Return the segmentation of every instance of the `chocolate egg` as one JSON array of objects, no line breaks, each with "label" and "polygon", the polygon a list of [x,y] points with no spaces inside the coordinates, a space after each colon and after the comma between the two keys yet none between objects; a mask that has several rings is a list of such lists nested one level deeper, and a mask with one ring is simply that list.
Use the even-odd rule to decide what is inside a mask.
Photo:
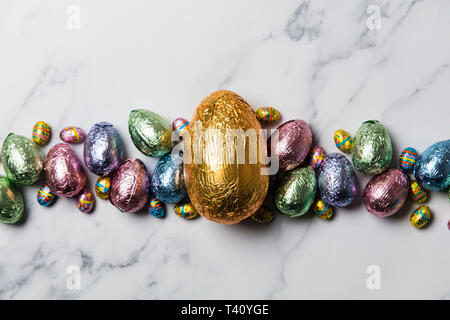
[{"label": "chocolate egg", "polygon": [[314,203],[313,208],[315,214],[322,219],[327,220],[332,218],[333,216],[333,211],[332,207],[324,202],[320,199]]},{"label": "chocolate egg", "polygon": [[317,185],[315,174],[313,169],[309,167],[305,167],[303,168],[298,168],[287,173],[280,183],[275,194],[275,204],[279,211],[283,214],[290,217],[297,217],[303,215],[308,211],[314,201]]},{"label": "chocolate egg", "polygon": [[281,116],[278,110],[272,107],[262,107],[256,110],[256,118],[260,121],[266,123],[274,123],[279,121]]},{"label": "chocolate egg", "polygon": [[0,223],[12,224],[17,223],[21,219],[23,214],[24,206],[23,198],[20,192],[9,179],[3,176],[0,176]]},{"label": "chocolate egg", "polygon": [[[187,132],[184,137],[184,175],[186,188],[193,205],[199,213],[208,219],[220,223],[233,224],[247,218],[259,209],[265,197],[268,187],[268,176],[261,173],[262,169],[267,169],[261,161],[266,155],[266,143],[260,134],[261,126],[249,104],[241,97],[235,93],[228,91],[217,91],[205,98],[196,109]],[[246,139],[245,133],[255,133]],[[245,142],[249,141],[248,147]]]},{"label": "chocolate egg", "polygon": [[272,162],[274,157],[278,157],[279,164],[279,168],[283,170],[291,170],[299,166],[303,162],[311,147],[312,139],[312,133],[307,123],[302,120],[291,120],[280,125],[272,135],[268,142],[269,151],[272,156]]},{"label": "chocolate egg", "polygon": [[419,207],[412,213],[412,214],[410,218],[410,222],[413,227],[419,229],[426,226],[430,221],[431,219],[432,214],[431,210],[428,206],[424,205]]},{"label": "chocolate egg", "polygon": [[310,153],[310,157],[309,166],[315,170],[320,168],[326,156],[326,154],[324,148],[320,146],[316,146],[314,147],[313,147]]},{"label": "chocolate egg", "polygon": [[142,209],[147,203],[149,198],[150,184],[150,178],[147,170],[143,162],[138,159],[128,159],[124,164],[120,166],[113,178],[111,185],[110,198],[111,203],[122,212],[136,212]]},{"label": "chocolate egg", "polygon": [[85,138],[85,134],[83,130],[81,128],[74,126],[70,126],[65,128],[60,131],[60,139],[65,142],[68,143],[76,144],[84,142]]},{"label": "chocolate egg", "polygon": [[325,159],[320,169],[320,173],[318,179],[318,186],[322,200],[327,204],[338,207],[344,207],[352,203],[355,199],[358,193],[358,184],[356,176],[350,161],[343,155],[338,153],[330,153]]},{"label": "chocolate egg", "polygon": [[84,161],[88,169],[93,173],[99,176],[108,176],[113,174],[119,167],[122,163],[124,155],[122,142],[118,131],[114,127],[113,125],[107,122],[101,122],[94,125],[90,130],[86,138],[84,146]]},{"label": "chocolate egg", "polygon": [[148,156],[155,157],[159,157],[169,152],[173,146],[172,135],[172,131],[166,121],[162,117],[155,113],[144,109],[139,109],[131,111],[128,124],[129,126],[129,131],[132,141],[139,151]]},{"label": "chocolate egg", "polygon": [[371,213],[379,217],[386,217],[395,214],[404,204],[408,195],[409,185],[409,176],[400,169],[390,169],[380,174],[376,175],[370,179],[365,188],[363,196],[363,202],[366,209]]},{"label": "chocolate egg", "polygon": [[176,118],[172,123],[172,130],[176,132],[180,137],[185,133],[189,125],[189,121],[183,118]]},{"label": "chocolate egg", "polygon": [[154,196],[152,195],[150,198],[147,208],[147,209],[149,213],[157,218],[162,218],[165,216],[166,212],[164,207],[164,203],[162,202]]},{"label": "chocolate egg", "polygon": [[334,140],[337,148],[341,150],[342,152],[346,153],[350,153],[353,149],[354,146],[353,141],[350,135],[347,131],[340,129],[335,132],[334,136]]},{"label": "chocolate egg", "polygon": [[33,140],[37,145],[42,146],[46,145],[49,141],[51,137],[51,129],[49,125],[45,122],[43,121],[39,121],[33,126],[32,137]]},{"label": "chocolate egg", "polygon": [[402,151],[399,161],[399,165],[401,169],[409,173],[411,172],[418,158],[418,153],[414,148],[408,147]]},{"label": "chocolate egg", "polygon": [[39,149],[32,141],[25,137],[11,133],[6,138],[2,147],[2,161],[5,172],[7,176],[14,184],[23,185],[33,185],[40,177],[43,169],[44,161],[43,156]]},{"label": "chocolate egg", "polygon": [[187,193],[184,181],[183,166],[183,157],[178,155],[169,153],[161,157],[154,170],[151,180],[151,191],[154,196],[165,203],[177,203],[187,196]]},{"label": "chocolate egg", "polygon": [[424,189],[437,191],[444,190],[450,186],[450,139],[435,143],[426,149],[419,157],[414,167],[414,174],[417,181]]},{"label": "chocolate egg", "polygon": [[419,203],[423,203],[423,202],[427,201],[428,196],[426,191],[420,186],[416,180],[412,180],[410,184],[410,195],[413,200]]},{"label": "chocolate egg", "polygon": [[251,217],[252,220],[259,223],[268,223],[272,221],[273,219],[273,215],[272,211],[264,207],[262,207],[258,209]]},{"label": "chocolate egg", "polygon": [[386,170],[390,165],[392,157],[392,148],[391,139],[389,134],[382,124],[375,120],[370,120],[363,123],[358,130],[354,139],[354,146],[352,154],[352,159],[354,167],[361,173],[371,175],[380,173]]},{"label": "chocolate egg", "polygon": [[37,201],[41,206],[48,207],[52,205],[56,201],[57,197],[54,193],[52,193],[49,186],[47,185],[43,185],[38,191],[37,197]]},{"label": "chocolate egg", "polygon": [[110,194],[111,180],[111,178],[109,177],[99,177],[96,183],[95,190],[95,191],[97,195],[100,199],[108,199]]},{"label": "chocolate egg", "polygon": [[46,158],[44,168],[46,181],[51,191],[58,196],[65,197],[73,197],[80,193],[86,184],[87,180],[86,176],[81,163],[77,156],[71,149],[69,145],[65,143],[60,143],[51,148]]},{"label": "chocolate egg", "polygon": [[84,213],[89,213],[93,210],[95,201],[93,193],[88,189],[84,188],[81,193],[77,196],[77,206],[80,211]]},{"label": "chocolate egg", "polygon": [[178,216],[188,220],[196,218],[199,214],[196,210],[194,206],[190,203],[178,203],[174,208],[175,214]]}]

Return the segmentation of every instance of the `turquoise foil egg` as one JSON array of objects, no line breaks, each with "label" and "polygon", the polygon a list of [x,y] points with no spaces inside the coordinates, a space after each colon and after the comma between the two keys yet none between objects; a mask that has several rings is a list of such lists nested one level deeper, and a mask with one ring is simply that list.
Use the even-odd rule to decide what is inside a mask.
[{"label": "turquoise foil egg", "polygon": [[435,143],[426,149],[420,156],[414,167],[414,174],[417,181],[424,189],[437,191],[444,190],[450,186],[450,139]]}]

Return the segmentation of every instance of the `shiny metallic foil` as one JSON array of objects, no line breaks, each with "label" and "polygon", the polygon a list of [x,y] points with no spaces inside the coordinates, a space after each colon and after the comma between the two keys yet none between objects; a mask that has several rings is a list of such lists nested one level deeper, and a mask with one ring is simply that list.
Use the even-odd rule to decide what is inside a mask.
[{"label": "shiny metallic foil", "polygon": [[306,213],[313,203],[316,193],[317,183],[315,173],[313,169],[309,167],[302,168],[298,168],[288,172],[281,182],[276,191],[275,196],[275,203],[278,210],[283,214],[290,217],[297,217]]},{"label": "shiny metallic foil", "polygon": [[22,217],[24,208],[24,204],[22,196],[20,192],[13,184],[9,179],[3,176],[0,176],[0,223],[12,224],[17,223]]},{"label": "shiny metallic foil", "polygon": [[[308,154],[311,148],[312,138],[312,133],[307,123],[302,120],[291,120],[280,125],[269,140],[268,142],[269,154],[275,153],[279,159],[279,168],[283,170],[291,170],[299,166],[304,160]],[[276,143],[275,137],[278,141]]]},{"label": "shiny metallic foil", "polygon": [[122,164],[124,155],[122,142],[119,134],[112,124],[105,122],[101,122],[94,125],[90,130],[86,138],[84,146],[84,161],[88,169],[93,173],[99,176],[108,176],[113,174],[119,167]]},{"label": "shiny metallic foil", "polygon": [[436,143],[427,148],[420,156],[414,167],[414,174],[419,184],[426,189],[436,191],[443,190],[450,186],[450,140],[445,140]]},{"label": "shiny metallic foil", "polygon": [[[254,129],[257,133],[261,130],[261,126],[249,104],[243,98],[231,91],[216,91],[205,98],[196,109],[188,129],[190,140],[185,136],[184,143],[185,157],[190,154],[193,159],[195,155],[194,145],[196,140],[194,134],[195,122],[200,120],[202,124],[202,137],[197,148],[201,151],[201,163],[197,164],[194,158],[189,164],[185,158],[184,173],[186,188],[192,203],[198,212],[206,218],[215,222],[227,224],[235,224],[248,217],[258,210],[264,199],[268,189],[268,176],[260,174],[263,165],[259,156],[253,165],[249,162],[249,143],[246,143],[245,163],[229,163],[225,158],[224,145],[216,143],[221,137],[225,141],[226,129],[241,129],[245,132],[249,129]],[[266,143],[257,135],[258,152],[266,156]],[[209,135],[203,134],[209,129],[217,129],[217,135]],[[237,148],[237,143],[233,146]]]},{"label": "shiny metallic foil", "polygon": [[354,139],[354,146],[352,154],[352,159],[354,167],[360,172],[364,174],[371,175],[380,173],[386,170],[390,165],[392,158],[392,148],[391,139],[389,134],[382,124],[375,120],[370,120],[363,123],[358,130]]},{"label": "shiny metallic foil", "polygon": [[67,143],[60,143],[51,148],[46,158],[44,168],[46,181],[52,193],[62,197],[73,197],[80,193],[86,184],[87,180],[84,170],[80,161]]},{"label": "shiny metallic foil", "polygon": [[38,180],[43,170],[44,162],[43,155],[37,146],[29,138],[11,133],[7,137],[4,142],[2,148],[2,161],[5,172],[7,176],[14,184],[23,185],[32,185]]},{"label": "shiny metallic foil", "polygon": [[155,113],[144,109],[132,110],[129,117],[129,132],[134,145],[145,155],[153,157],[159,157],[169,152],[173,146],[172,135],[172,131],[167,122],[162,117]]},{"label": "shiny metallic foil", "polygon": [[177,203],[184,199],[187,195],[184,179],[183,166],[183,157],[175,154],[166,154],[160,158],[153,172],[151,183],[151,191],[160,201],[167,203]]},{"label": "shiny metallic foil", "polygon": [[318,186],[322,200],[327,204],[338,207],[344,207],[352,203],[355,199],[358,193],[358,188],[359,188],[356,176],[350,161],[343,155],[338,153],[330,153],[325,159],[320,169],[320,172],[318,180]]},{"label": "shiny metallic foil", "polygon": [[390,169],[371,178],[371,179],[366,186],[363,195],[363,202],[366,209],[371,213],[379,217],[386,217],[395,214],[404,204],[407,198],[409,189],[409,183],[410,183],[408,175],[399,169]]},{"label": "shiny metallic foil", "polygon": [[111,184],[110,195],[110,200],[113,205],[121,211],[133,213],[142,209],[147,203],[149,198],[150,184],[150,179],[149,174],[143,162],[138,159],[128,159],[118,170],[114,176]]}]

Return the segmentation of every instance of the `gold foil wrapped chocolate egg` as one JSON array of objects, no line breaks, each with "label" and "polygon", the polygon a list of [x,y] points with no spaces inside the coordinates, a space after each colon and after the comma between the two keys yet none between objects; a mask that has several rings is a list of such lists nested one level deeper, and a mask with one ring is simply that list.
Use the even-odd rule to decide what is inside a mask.
[{"label": "gold foil wrapped chocolate egg", "polygon": [[249,104],[245,100],[235,93],[230,91],[216,91],[204,99],[196,109],[189,127],[184,137],[184,173],[186,188],[192,203],[197,211],[206,218],[215,222],[226,224],[235,224],[249,217],[260,208],[268,189],[268,176],[262,174],[261,169],[266,169],[261,162],[262,157],[266,156],[266,142],[260,135],[261,126]]}]

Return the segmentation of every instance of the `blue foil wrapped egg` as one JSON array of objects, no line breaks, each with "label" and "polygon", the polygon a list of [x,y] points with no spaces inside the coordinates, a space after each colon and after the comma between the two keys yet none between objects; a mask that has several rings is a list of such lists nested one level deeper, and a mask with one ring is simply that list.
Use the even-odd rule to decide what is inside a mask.
[{"label": "blue foil wrapped egg", "polygon": [[417,181],[424,189],[437,191],[444,190],[450,186],[450,139],[435,143],[426,149],[419,157],[414,167],[414,174]]},{"label": "blue foil wrapped egg", "polygon": [[41,206],[48,207],[52,205],[56,201],[57,197],[54,193],[52,193],[49,186],[48,185],[44,185],[38,190],[37,197],[37,201]]},{"label": "blue foil wrapped egg", "polygon": [[156,166],[151,181],[151,190],[154,196],[163,202],[168,203],[177,203],[187,196],[187,193],[184,180],[183,165],[183,158],[179,155],[169,153],[161,157]]},{"label": "blue foil wrapped egg", "polygon": [[343,155],[338,153],[330,153],[325,159],[322,165],[318,179],[318,186],[322,200],[327,204],[338,207],[344,207],[352,203],[355,199],[358,193],[358,184],[356,176],[350,161]]},{"label": "blue foil wrapped egg", "polygon": [[99,176],[110,176],[119,168],[122,163],[124,155],[123,150],[123,145],[119,134],[113,125],[107,122],[101,122],[94,125],[90,130],[85,140],[84,149],[84,160],[87,167],[91,172]]}]

